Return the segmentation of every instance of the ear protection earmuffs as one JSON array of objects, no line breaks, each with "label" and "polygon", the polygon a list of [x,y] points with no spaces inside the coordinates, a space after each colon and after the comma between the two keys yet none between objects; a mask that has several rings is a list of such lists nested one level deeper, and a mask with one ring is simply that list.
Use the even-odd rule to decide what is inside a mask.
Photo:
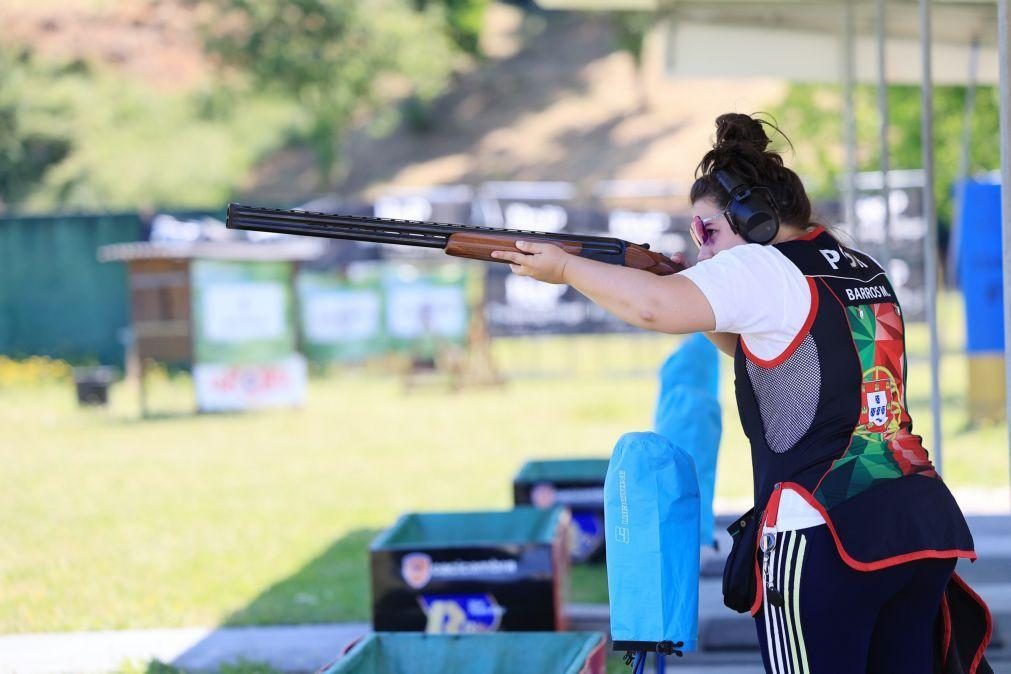
[{"label": "ear protection earmuffs", "polygon": [[725,213],[732,230],[750,243],[766,244],[772,241],[778,232],[780,221],[774,200],[768,188],[748,185],[733,173],[725,170],[716,170],[715,177],[731,196]]}]

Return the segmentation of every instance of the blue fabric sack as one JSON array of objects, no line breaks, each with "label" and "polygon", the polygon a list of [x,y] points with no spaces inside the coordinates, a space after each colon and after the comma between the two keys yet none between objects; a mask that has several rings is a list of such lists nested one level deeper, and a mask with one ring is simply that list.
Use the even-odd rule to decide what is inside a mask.
[{"label": "blue fabric sack", "polygon": [[697,648],[699,571],[699,490],[691,457],[664,437],[653,432],[636,432],[623,435],[616,444],[605,479],[604,490],[606,557],[610,604],[611,636],[615,650],[664,652],[657,645],[669,641],[676,651],[691,651]]},{"label": "blue fabric sack", "polygon": [[722,431],[722,418],[718,395],[719,354],[717,349],[703,334],[697,333],[687,338],[666,360],[659,370],[660,386],[654,420],[654,430],[691,455],[695,465],[701,498],[699,539],[702,545],[712,546],[715,540],[713,503],[718,452]]}]

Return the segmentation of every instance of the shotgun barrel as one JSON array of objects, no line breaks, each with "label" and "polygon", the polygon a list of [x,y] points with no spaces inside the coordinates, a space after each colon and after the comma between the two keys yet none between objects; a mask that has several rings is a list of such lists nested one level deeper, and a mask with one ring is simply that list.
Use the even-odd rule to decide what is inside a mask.
[{"label": "shotgun barrel", "polygon": [[497,250],[517,250],[515,241],[524,240],[553,243],[570,253],[598,261],[643,269],[661,275],[674,273],[684,267],[664,256],[649,250],[648,244],[637,245],[617,238],[586,235],[554,233],[372,217],[320,213],[305,211],[254,207],[231,203],[228,207],[226,226],[233,229],[313,236],[338,239],[443,249],[448,255],[501,263],[506,261],[491,257],[491,252]]}]

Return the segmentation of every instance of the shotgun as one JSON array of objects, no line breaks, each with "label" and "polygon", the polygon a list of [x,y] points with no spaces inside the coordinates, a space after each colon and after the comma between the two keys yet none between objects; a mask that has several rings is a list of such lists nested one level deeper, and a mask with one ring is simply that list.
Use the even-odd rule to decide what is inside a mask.
[{"label": "shotgun", "polygon": [[471,259],[504,263],[509,261],[490,257],[494,250],[507,250],[522,252],[514,245],[517,240],[553,243],[569,253],[598,261],[640,269],[659,275],[669,275],[682,270],[684,265],[650,249],[648,244],[634,244],[617,238],[572,234],[564,234],[407,220],[319,213],[304,211],[254,207],[231,203],[228,207],[226,226],[232,229],[303,235],[368,242],[386,243],[443,249],[449,255]]}]

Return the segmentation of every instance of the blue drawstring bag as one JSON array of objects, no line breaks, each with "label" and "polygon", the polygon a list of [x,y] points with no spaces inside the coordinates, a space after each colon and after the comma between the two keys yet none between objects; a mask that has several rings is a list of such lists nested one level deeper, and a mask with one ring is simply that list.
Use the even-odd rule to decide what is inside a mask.
[{"label": "blue drawstring bag", "polygon": [[719,356],[716,347],[699,332],[687,338],[664,362],[659,371],[660,386],[654,421],[654,430],[691,455],[695,465],[701,499],[700,518],[700,543],[711,547],[715,543],[713,503],[718,450],[722,431],[722,418],[718,395]]},{"label": "blue drawstring bag", "polygon": [[605,479],[604,492],[606,558],[610,605],[611,635],[614,649],[627,651],[626,660],[638,666],[644,660],[634,655],[649,651],[666,654],[695,650],[697,645],[699,572],[699,493],[695,470],[691,457],[664,437],[651,431],[624,434],[615,446]]}]

